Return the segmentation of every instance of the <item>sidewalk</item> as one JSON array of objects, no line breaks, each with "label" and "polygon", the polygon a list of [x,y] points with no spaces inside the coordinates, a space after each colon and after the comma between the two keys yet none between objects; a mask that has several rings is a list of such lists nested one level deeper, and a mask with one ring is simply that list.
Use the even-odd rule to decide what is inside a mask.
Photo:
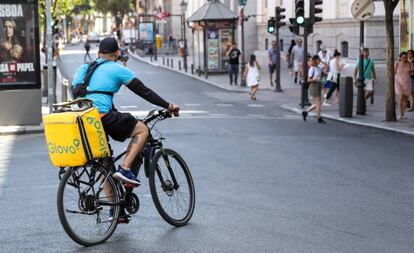
[{"label": "sidewalk", "polygon": [[[393,122],[385,122],[385,96],[376,94],[375,97],[375,102],[372,106],[368,100],[367,105],[366,115],[362,116],[356,115],[356,91],[354,91],[354,108],[353,117],[349,118],[343,118],[339,116],[339,106],[333,102],[331,107],[322,106],[322,116],[329,119],[346,123],[400,133],[414,136],[414,113],[410,112],[406,113],[408,120]],[[158,57],[158,61],[153,61],[148,57],[143,57],[130,53],[131,56],[140,61],[159,67],[171,70],[181,74],[186,75],[199,80],[228,91],[237,92],[249,92],[249,87],[229,86],[228,74],[214,75],[210,75],[206,80],[204,76],[198,76],[198,74],[191,74],[190,67],[187,73],[183,70],[179,71],[178,63],[183,58],[176,56],[168,56],[168,58],[173,59],[175,67],[167,66],[166,62],[167,56],[165,56],[165,65],[163,65],[163,56]],[[281,76],[281,85],[284,93],[273,93],[277,96],[283,96],[285,102],[280,107],[284,109],[301,115],[302,108],[299,107],[300,95],[300,86],[293,83],[292,78],[286,70],[282,65]],[[263,70],[261,74],[260,90],[271,91],[275,88],[270,86],[269,82],[267,66],[263,66]],[[191,66],[191,58],[190,56],[188,65]],[[311,112],[310,116],[315,116]]]}]

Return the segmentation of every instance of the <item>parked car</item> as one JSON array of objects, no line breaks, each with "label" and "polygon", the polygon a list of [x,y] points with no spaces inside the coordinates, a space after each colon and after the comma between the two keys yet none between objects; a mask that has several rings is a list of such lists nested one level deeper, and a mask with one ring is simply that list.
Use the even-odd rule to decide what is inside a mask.
[{"label": "parked car", "polygon": [[89,32],[88,37],[87,35],[87,40],[88,38],[89,42],[94,42],[99,43],[100,41],[100,40],[99,36],[97,32]]},{"label": "parked car", "polygon": [[78,45],[81,41],[81,40],[78,34],[76,33],[72,33],[71,38],[70,44],[73,45]]}]

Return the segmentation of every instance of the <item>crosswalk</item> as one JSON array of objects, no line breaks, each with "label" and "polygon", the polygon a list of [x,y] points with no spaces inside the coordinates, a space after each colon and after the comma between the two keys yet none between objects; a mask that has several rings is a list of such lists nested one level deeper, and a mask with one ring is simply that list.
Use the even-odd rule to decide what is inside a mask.
[{"label": "crosswalk", "polygon": [[0,196],[2,191],[2,186],[3,186],[6,179],[9,161],[11,156],[13,144],[15,140],[15,136],[10,135],[12,136],[0,136]]},{"label": "crosswalk", "polygon": [[[249,112],[236,112],[232,113],[224,110],[227,108],[232,108],[238,106],[234,104],[228,103],[216,103],[211,106],[211,103],[208,107],[212,110],[202,110],[208,106],[196,103],[183,103],[183,106],[180,112],[180,117],[177,119],[251,119],[258,120],[256,119],[279,120],[300,120],[301,118],[297,115],[291,115],[291,114],[275,116],[271,116],[263,114],[262,110],[255,111],[255,109],[262,109],[267,106],[263,104],[249,104],[243,105],[251,109]],[[121,112],[129,113],[136,117],[140,118],[144,118],[148,114],[148,110],[138,110],[138,106],[134,105],[124,105],[119,107]]]}]

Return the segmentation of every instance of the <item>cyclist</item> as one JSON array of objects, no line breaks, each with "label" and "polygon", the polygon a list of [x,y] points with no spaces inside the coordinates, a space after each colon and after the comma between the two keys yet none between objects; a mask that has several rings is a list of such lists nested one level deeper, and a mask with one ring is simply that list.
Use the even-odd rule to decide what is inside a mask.
[{"label": "cyclist", "polygon": [[[100,42],[97,62],[98,66],[91,77],[88,85],[86,98],[93,101],[94,106],[98,108],[105,131],[112,139],[122,142],[129,138],[132,138],[127,150],[127,153],[122,164],[118,166],[118,170],[114,173],[113,177],[124,182],[138,186],[140,182],[130,169],[134,159],[142,149],[145,143],[149,133],[147,126],[128,113],[122,113],[117,111],[113,104],[113,94],[117,93],[122,85],[124,85],[136,94],[153,104],[169,110],[177,116],[180,108],[176,105],[166,101],[149,88],[144,85],[135,75],[132,71],[116,62],[120,55],[120,49],[117,41],[113,38],[105,38]],[[72,86],[76,86],[82,83],[90,64],[84,64],[79,67],[74,76]]]}]

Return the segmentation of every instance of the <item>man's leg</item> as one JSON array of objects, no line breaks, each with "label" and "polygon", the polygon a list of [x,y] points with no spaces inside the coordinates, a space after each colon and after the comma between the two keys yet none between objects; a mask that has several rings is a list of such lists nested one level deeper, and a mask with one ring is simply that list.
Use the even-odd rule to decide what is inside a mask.
[{"label": "man's leg", "polygon": [[235,85],[238,85],[238,78],[239,66],[238,64],[236,65],[235,63],[234,68],[234,73]]},{"label": "man's leg", "polygon": [[122,167],[126,170],[130,170],[130,169],[135,158],[142,149],[148,137],[149,133],[148,127],[144,124],[142,122],[138,122],[134,130],[131,135],[132,140],[131,141],[127,149],[127,151],[126,155],[122,164]]},{"label": "man's leg", "polygon": [[229,64],[229,71],[230,85],[234,84],[233,83],[232,68],[232,64]]}]

